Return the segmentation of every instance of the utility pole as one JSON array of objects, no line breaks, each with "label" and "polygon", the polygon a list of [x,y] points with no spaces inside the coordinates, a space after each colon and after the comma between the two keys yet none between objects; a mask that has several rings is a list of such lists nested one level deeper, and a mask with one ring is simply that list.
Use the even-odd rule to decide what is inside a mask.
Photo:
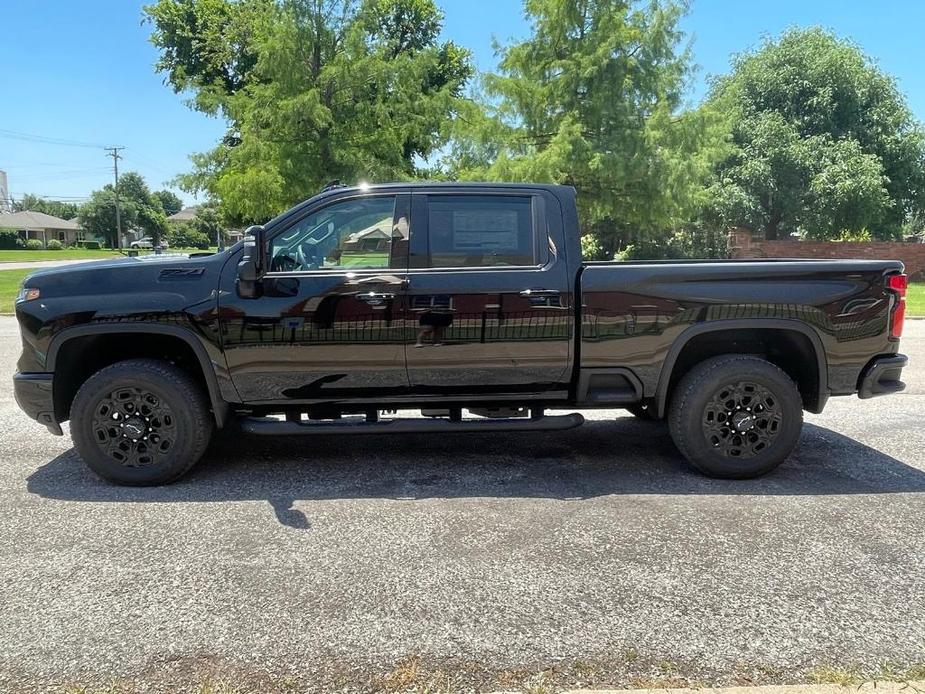
[{"label": "utility pole", "polygon": [[114,193],[117,234],[117,246],[120,251],[122,248],[121,213],[118,186],[118,160],[122,158],[118,152],[126,148],[117,146],[105,148],[108,156],[113,157],[114,177]]}]

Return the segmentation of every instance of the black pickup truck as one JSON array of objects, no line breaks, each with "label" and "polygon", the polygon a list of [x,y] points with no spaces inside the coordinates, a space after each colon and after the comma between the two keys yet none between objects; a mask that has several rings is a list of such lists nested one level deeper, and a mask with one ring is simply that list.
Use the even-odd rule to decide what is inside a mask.
[{"label": "black pickup truck", "polygon": [[[57,435],[67,419],[76,449],[91,469],[111,482],[135,485],[162,484],[180,477],[203,455],[215,428],[232,427],[253,435],[279,435],[554,430],[580,425],[580,413],[547,415],[546,409],[626,408],[638,417],[665,420],[679,451],[704,474],[743,479],[769,472],[786,458],[799,439],[804,410],[820,413],[830,395],[873,396],[901,391],[906,357],[898,353],[906,280],[901,262],[786,260],[637,262],[582,262],[574,190],[563,186],[511,184],[392,184],[328,189],[260,227],[252,227],[243,242],[216,254],[127,258],[38,271],[26,278],[15,306],[24,345],[13,384],[20,408]],[[420,415],[400,417],[398,411],[414,409]]]}]

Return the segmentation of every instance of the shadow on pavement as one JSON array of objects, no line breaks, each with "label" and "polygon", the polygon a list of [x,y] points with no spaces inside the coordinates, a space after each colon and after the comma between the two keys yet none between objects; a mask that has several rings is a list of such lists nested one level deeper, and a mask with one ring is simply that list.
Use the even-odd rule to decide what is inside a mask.
[{"label": "shadow on pavement", "polygon": [[614,421],[590,421],[580,428],[563,432],[430,435],[353,435],[349,441],[337,436],[274,438],[219,436],[195,471],[171,486],[150,488],[123,488],[103,482],[86,469],[72,449],[41,467],[28,478],[28,491],[46,498],[98,502],[213,502],[229,500],[268,500],[282,524],[295,528],[308,529],[308,519],[292,505],[297,501],[355,498],[423,499],[428,498],[505,497],[584,499],[605,495],[644,494],[713,495],[811,495],[925,492],[925,473],[879,451],[833,431],[806,423],[801,442],[793,457],[778,470],[762,479],[743,481],[712,480],[690,470],[674,447],[663,424],[620,418]]}]

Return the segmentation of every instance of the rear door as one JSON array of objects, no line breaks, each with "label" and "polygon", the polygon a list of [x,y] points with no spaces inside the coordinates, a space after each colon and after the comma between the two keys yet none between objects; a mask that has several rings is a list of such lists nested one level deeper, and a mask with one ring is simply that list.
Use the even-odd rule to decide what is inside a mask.
[{"label": "rear door", "polygon": [[562,397],[567,392],[573,324],[571,282],[561,240],[562,229],[561,212],[557,199],[541,189],[486,188],[434,190],[413,193],[408,287],[404,310],[405,323],[413,327],[413,338],[407,341],[406,358],[411,389],[414,394],[457,395],[537,395]]}]

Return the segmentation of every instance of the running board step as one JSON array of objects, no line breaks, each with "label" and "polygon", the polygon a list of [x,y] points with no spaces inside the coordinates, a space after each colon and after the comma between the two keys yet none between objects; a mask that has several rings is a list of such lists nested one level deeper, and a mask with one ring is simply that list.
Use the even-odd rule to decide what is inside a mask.
[{"label": "running board step", "polygon": [[584,417],[576,412],[568,415],[544,416],[537,418],[492,419],[455,421],[412,418],[399,418],[376,422],[336,420],[322,423],[285,421],[269,418],[248,417],[241,420],[242,431],[250,434],[271,436],[329,434],[347,432],[351,434],[422,433],[434,432],[541,431],[572,429],[584,423]]}]

